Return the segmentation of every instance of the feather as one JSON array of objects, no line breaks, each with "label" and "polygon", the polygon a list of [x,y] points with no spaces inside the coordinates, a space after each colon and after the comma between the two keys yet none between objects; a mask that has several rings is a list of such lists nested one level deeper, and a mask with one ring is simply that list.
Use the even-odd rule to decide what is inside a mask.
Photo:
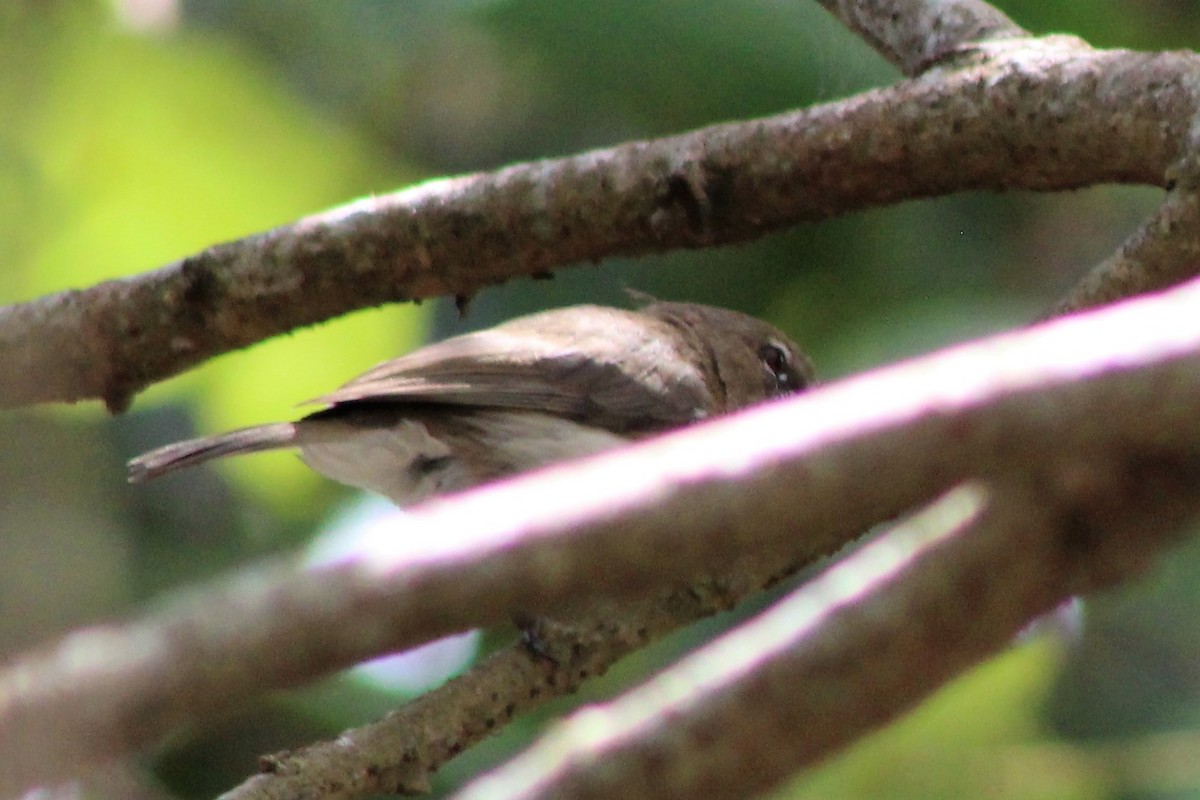
[{"label": "feather", "polygon": [[527,316],[487,330],[455,337],[378,365],[330,393],[308,402],[339,408],[362,402],[402,402],[535,411],[559,415],[619,434],[657,430],[686,424],[710,412],[713,401],[702,374],[681,346],[679,333],[667,323],[640,313],[596,306],[580,306]]},{"label": "feather", "polygon": [[269,424],[239,429],[215,436],[202,437],[166,445],[139,456],[128,463],[128,480],[132,483],[143,482],[167,473],[219,457],[291,446],[295,443],[296,425],[290,422]]}]

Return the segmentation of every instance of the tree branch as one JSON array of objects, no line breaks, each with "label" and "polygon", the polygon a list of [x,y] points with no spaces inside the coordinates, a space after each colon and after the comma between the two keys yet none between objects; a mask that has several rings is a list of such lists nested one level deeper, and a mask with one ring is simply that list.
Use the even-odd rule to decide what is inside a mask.
[{"label": "tree branch", "polygon": [[219,245],[150,273],[0,309],[0,407],[99,398],[121,411],[137,391],[219,354],[363,307],[448,294],[466,295],[500,282],[599,258],[742,241],[791,224],[904,200],[972,189],[1067,189],[1103,182],[1165,183],[1199,107],[1192,77],[1200,67],[1195,54],[1097,51],[1064,36],[995,48],[985,63],[798,112],[485,173],[434,182],[363,201],[246,239]]},{"label": "tree branch", "polygon": [[1187,280],[1200,272],[1200,164],[1194,156],[1186,159],[1174,172],[1182,174],[1164,203],[1112,256],[1097,266],[1082,280],[1051,310],[1049,317],[1106,304],[1125,297],[1167,288]]},{"label": "tree branch", "polygon": [[303,573],[280,568],[211,590],[145,620],[73,633],[49,650],[20,660],[0,674],[0,762],[12,767],[0,774],[0,794],[70,775],[147,743],[185,721],[195,724],[255,693],[296,683],[359,660],[461,629],[526,614],[557,613],[585,607],[590,594],[638,598],[665,584],[727,570],[743,553],[795,562],[823,553],[885,516],[909,508],[971,475],[1019,471],[1069,452],[1193,453],[1200,445],[1200,316],[1200,281],[1170,292],[964,346],[614,452],[424,505],[404,520],[425,549]]},{"label": "tree branch", "polygon": [[[721,688],[669,707],[683,716],[679,733],[646,716],[604,741],[606,772],[560,768],[553,789],[582,792],[612,777],[644,772],[645,759],[716,741],[710,771],[729,761],[714,731],[737,731],[771,767],[747,780],[735,767],[712,773],[683,763],[689,775],[705,775],[717,797],[735,782],[769,784],[798,765],[796,752],[775,750],[780,730],[807,730],[827,693],[786,698],[776,691],[800,681],[872,701],[844,725],[812,737],[798,755],[813,759],[885,715],[896,714],[952,671],[1003,645],[1013,627],[1065,593],[1095,585],[1096,572],[1073,573],[1062,555],[1081,548],[1081,562],[1123,578],[1162,543],[1125,535],[1135,520],[1168,523],[1195,505],[1196,487],[1178,480],[1172,454],[1195,452],[1200,443],[1200,322],[1196,322],[1197,285],[1088,318],[1001,337],[634,448],[416,510],[406,524],[427,531],[463,532],[454,546],[311,573],[276,566],[233,586],[206,590],[153,617],[71,635],[0,672],[0,795],[115,760],[185,722],[193,724],[270,689],[461,628],[566,608],[581,614],[558,641],[571,656],[556,665],[507,651],[380,724],[266,763],[274,774],[259,776],[232,796],[283,797],[297,785],[341,786],[326,797],[388,788],[421,789],[430,771],[507,720],[671,628],[757,589],[788,567],[828,551],[870,524],[918,504],[957,481],[982,476],[996,481],[1003,498],[970,537],[947,539],[909,568],[944,575],[943,558],[963,580],[923,587],[898,571],[859,608],[826,598],[811,627],[771,641],[769,660],[743,674],[707,675]],[[1158,214],[1060,306],[1061,312],[1179,281],[1195,272],[1198,216],[1190,163],[1175,163],[1193,149],[1195,55],[1096,51],[1070,36],[1029,39],[1016,24],[982,2],[821,2],[911,76],[938,64],[938,74],[810,110],[434,183],[375,198],[209,250],[149,274],[0,309],[0,406],[102,397],[115,411],[148,385],[231,349],[370,304],[462,293],[580,261],[739,241],[804,220],[970,188],[1058,189],[1118,180],[1177,186]],[[1014,572],[1006,577],[1021,593],[999,605],[981,595],[983,624],[937,648],[946,671],[913,675],[912,658],[929,650],[906,638],[912,624],[959,631],[939,614],[985,562],[994,582],[997,562]],[[1104,490],[1081,499],[1019,484],[1011,475],[1087,452],[1102,465],[1134,458],[1140,467],[1092,475],[1084,483]],[[858,631],[883,636],[896,662],[890,685],[872,672],[829,670],[863,645]],[[1028,530],[1042,537],[1019,557],[978,562],[980,548],[1027,546]],[[666,609],[642,597],[662,585],[722,574],[673,593]],[[1107,491],[1135,497],[1096,517]],[[1006,515],[1020,509],[1034,521],[1023,534]],[[1169,487],[1153,504],[1140,491]],[[815,603],[807,589],[791,603]]]},{"label": "tree branch", "polygon": [[613,702],[576,712],[524,754],[466,787],[459,800],[528,800],[551,797],[570,800],[611,796],[618,786],[623,798],[693,797],[740,798],[770,790],[799,770],[902,714],[959,673],[1005,647],[1024,625],[1077,593],[1140,574],[1152,555],[1174,540],[1180,524],[1200,508],[1200,473],[1194,460],[1158,462],[1134,459],[1061,465],[1001,482],[985,512],[982,487],[961,489],[798,590],[771,609]]},{"label": "tree branch", "polygon": [[993,39],[1027,37],[1028,33],[993,6],[978,0],[818,0],[822,6],[861,36],[878,52],[906,75],[912,77],[966,46]]},{"label": "tree branch", "polygon": [[523,641],[502,650],[460,676],[414,700],[379,721],[341,734],[337,739],[265,758],[261,773],[222,796],[222,800],[282,800],[303,794],[328,800],[384,793],[417,794],[427,792],[431,775],[452,757],[501,729],[513,719],[577,689],[585,679],[604,674],[618,659],[689,623],[732,607],[791,570],[767,558],[715,579],[641,600],[612,603],[596,601],[586,616],[542,625],[538,636],[553,647],[555,659],[533,658]]}]

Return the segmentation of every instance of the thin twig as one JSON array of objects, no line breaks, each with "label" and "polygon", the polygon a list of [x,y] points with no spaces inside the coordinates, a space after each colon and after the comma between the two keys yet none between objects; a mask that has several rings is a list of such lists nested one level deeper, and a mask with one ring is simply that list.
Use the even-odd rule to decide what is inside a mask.
[{"label": "thin twig", "polygon": [[1165,201],[1147,221],[1109,258],[1097,266],[1066,295],[1046,316],[1053,317],[1099,306],[1139,294],[1165,289],[1200,274],[1200,193],[1195,185],[1179,185],[1170,193]]},{"label": "thin twig", "polygon": [[822,6],[857,33],[885,58],[910,77],[918,75],[925,69],[965,46],[995,39],[1024,37],[1030,35],[995,7],[979,0],[818,0]]},{"label": "thin twig", "polygon": [[558,697],[574,692],[585,679],[601,675],[620,658],[691,622],[725,610],[792,571],[769,560],[760,560],[728,575],[638,601],[596,604],[586,618],[574,617],[541,629],[541,648],[551,647],[555,658],[533,657],[527,644],[521,641],[491,656],[462,675],[371,724],[344,733],[336,739],[262,759],[262,771],[223,796],[221,800],[282,800],[302,795],[323,800],[346,800],[381,793],[419,794],[427,791],[431,774],[460,752],[503,729],[511,720]]}]

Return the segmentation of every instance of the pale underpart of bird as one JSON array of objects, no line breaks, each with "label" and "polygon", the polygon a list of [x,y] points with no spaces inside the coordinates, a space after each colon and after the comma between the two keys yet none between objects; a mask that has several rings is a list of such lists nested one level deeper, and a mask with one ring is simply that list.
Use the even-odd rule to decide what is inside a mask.
[{"label": "pale underpart of bird", "polygon": [[166,445],[129,462],[129,481],[138,482],[215,458],[278,448],[296,448],[309,467],[337,481],[384,495],[401,506],[569,458],[590,454],[804,389],[812,382],[812,364],[789,338],[770,324],[732,310],[688,303],[657,302],[635,311],[586,304],[519,317],[496,327],[451,338],[381,364],[312,402],[327,407],[296,421],[262,425]]}]

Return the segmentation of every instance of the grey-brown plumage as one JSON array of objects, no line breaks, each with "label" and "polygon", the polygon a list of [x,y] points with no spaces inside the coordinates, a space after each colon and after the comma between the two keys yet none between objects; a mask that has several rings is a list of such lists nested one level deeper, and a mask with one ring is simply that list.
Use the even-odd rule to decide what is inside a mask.
[{"label": "grey-brown plumage", "polygon": [[135,483],[218,457],[293,446],[310,466],[336,480],[380,493],[401,505],[563,459],[591,453],[805,388],[812,380],[811,365],[793,342],[769,324],[734,311],[688,303],[654,303],[636,312],[597,306],[578,306],[529,315],[483,331],[455,337],[385,362],[313,402],[327,407],[295,422],[263,425],[169,445],[140,456],[129,463],[129,479]]}]

